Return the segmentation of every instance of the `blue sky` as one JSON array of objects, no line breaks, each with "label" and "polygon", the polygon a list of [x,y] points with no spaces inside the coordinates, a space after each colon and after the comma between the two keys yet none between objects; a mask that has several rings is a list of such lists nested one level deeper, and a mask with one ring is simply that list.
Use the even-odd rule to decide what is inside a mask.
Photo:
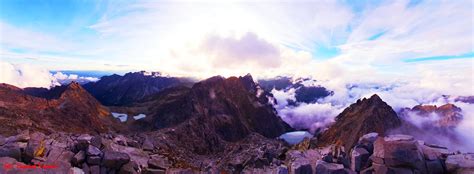
[{"label": "blue sky", "polygon": [[[52,70],[155,70],[184,75],[192,75],[198,72],[203,76],[214,74],[237,74],[250,71],[256,73],[268,72],[280,74],[291,74],[296,69],[300,70],[299,74],[314,74],[312,68],[326,64],[336,64],[354,69],[371,68],[383,71],[387,65],[413,67],[412,64],[422,64],[428,62],[457,59],[471,63],[473,55],[472,12],[472,1],[424,1],[420,0],[394,1],[369,0],[361,1],[266,1],[262,3],[242,2],[236,1],[228,2],[196,1],[192,2],[146,1],[39,0],[35,1],[19,0],[0,1],[1,53],[1,60],[13,64],[33,64]],[[213,46],[205,45],[215,42],[225,46]],[[264,48],[256,51],[249,47]],[[244,36],[256,37],[244,40]],[[417,68],[411,68],[411,73]]]}]

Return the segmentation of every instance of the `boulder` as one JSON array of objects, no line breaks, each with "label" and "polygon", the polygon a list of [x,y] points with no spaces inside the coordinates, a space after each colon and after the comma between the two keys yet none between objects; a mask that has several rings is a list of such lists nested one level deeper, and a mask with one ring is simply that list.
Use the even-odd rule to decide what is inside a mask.
[{"label": "boulder", "polygon": [[98,148],[101,148],[102,146],[102,137],[98,135],[97,135],[93,137],[92,137],[90,141],[90,144]]},{"label": "boulder", "polygon": [[129,162],[130,161],[130,157],[128,154],[120,152],[109,151],[105,151],[103,159],[103,165],[109,168],[116,169],[118,169],[123,165]]},{"label": "boulder", "polygon": [[92,145],[89,145],[86,151],[86,154],[89,156],[99,156],[103,153],[98,148]]},{"label": "boulder", "polygon": [[121,174],[138,174],[139,167],[137,163],[133,161],[131,161],[123,165],[120,169],[118,173]]},{"label": "boulder", "polygon": [[275,173],[278,174],[288,174],[289,173],[288,169],[289,168],[283,165],[281,165],[279,166],[275,169]]},{"label": "boulder", "polygon": [[75,154],[72,152],[66,149],[53,146],[52,145],[49,151],[49,152],[45,158],[46,161],[43,163],[48,164],[53,164],[59,167],[57,168],[49,170],[53,173],[55,172],[58,173],[65,173],[69,172],[70,168],[72,167],[70,162],[72,158]]},{"label": "boulder", "polygon": [[99,165],[101,161],[101,157],[99,156],[87,156],[87,163],[91,165]]},{"label": "boulder", "polygon": [[[372,157],[371,157],[374,163],[384,164],[387,168],[396,168],[400,167],[413,169],[415,171],[422,173],[426,173],[427,169],[426,169],[424,157],[418,144],[411,136],[405,135],[391,135],[384,138],[379,138],[375,141],[374,146],[374,152]],[[377,169],[378,168],[374,167],[375,172],[378,173]]]},{"label": "boulder", "polygon": [[290,173],[297,174],[312,174],[313,172],[312,166],[311,165],[309,161],[309,160],[304,159],[300,159],[292,162],[290,168]]},{"label": "boulder", "polygon": [[90,173],[93,174],[101,174],[100,166],[96,165],[92,165],[91,167],[90,165]]},{"label": "boulder", "polygon": [[91,171],[89,165],[88,167],[87,163],[83,163],[82,166],[82,170],[83,170],[85,174],[90,174]]},{"label": "boulder", "polygon": [[374,132],[373,133],[369,133],[364,135],[359,138],[358,143],[361,144],[373,144],[378,137],[378,133]]},{"label": "boulder", "polygon": [[343,165],[341,164],[332,163],[328,163],[322,160],[318,160],[316,164],[315,173],[320,174],[318,173],[325,174],[346,174],[350,173],[350,171],[345,169]]},{"label": "boulder", "polygon": [[76,138],[78,139],[76,139],[78,143],[85,144],[90,144],[91,141],[93,137],[91,135],[87,134],[82,134],[78,137]]},{"label": "boulder", "polygon": [[127,141],[127,145],[131,147],[139,148],[140,146],[139,142],[135,140],[128,139]]},{"label": "boulder", "polygon": [[6,141],[7,143],[16,142],[28,142],[28,141],[30,138],[29,131],[23,131],[23,132],[17,135],[8,137],[7,139],[6,137]]},{"label": "boulder", "polygon": [[21,147],[16,143],[9,143],[1,147],[0,148],[0,157],[10,157],[17,160],[18,161],[20,161],[22,156],[21,149]]},{"label": "boulder", "polygon": [[155,169],[147,168],[142,172],[145,174],[165,174],[166,172],[165,170],[161,169]]},{"label": "boulder", "polygon": [[71,167],[68,173],[69,174],[84,174],[85,173],[82,169],[75,167],[72,168]]},{"label": "boulder", "polygon": [[373,153],[373,144],[378,137],[378,133],[373,132],[373,133],[366,134],[359,138],[359,140],[356,146],[358,147],[362,147],[366,149],[369,153]]},{"label": "boulder", "polygon": [[172,168],[174,169],[167,170],[166,173],[169,174],[194,174],[194,172],[190,169]]},{"label": "boulder", "polygon": [[430,161],[426,161],[427,172],[430,174],[441,174],[446,173],[444,168],[443,165],[443,161],[441,160],[434,160]]},{"label": "boulder", "polygon": [[28,162],[32,160],[33,158],[38,157],[44,157],[47,151],[47,149],[44,141],[45,135],[41,133],[36,132],[32,134],[30,140],[29,140],[25,149],[24,156],[24,160]]},{"label": "boulder", "polygon": [[117,135],[114,139],[113,137],[113,141],[117,144],[124,146],[127,146],[127,138],[125,136],[121,135]]},{"label": "boulder", "polygon": [[[382,164],[373,163],[373,169],[375,174],[416,174],[411,170],[413,169],[405,168],[388,167]],[[365,172],[360,172],[363,173],[370,173],[370,171],[367,172],[363,171]]]},{"label": "boulder", "polygon": [[152,151],[154,150],[154,146],[152,141],[147,137],[146,137],[143,142],[142,147],[143,150],[148,151]]},{"label": "boulder", "polygon": [[474,154],[455,154],[457,155],[452,155],[448,156],[445,162],[446,164],[446,168],[449,173],[470,173],[468,172],[474,173]]},{"label": "boulder", "polygon": [[169,163],[165,158],[158,156],[151,156],[153,157],[149,160],[148,161],[148,165],[150,168],[161,169],[165,169],[169,168],[170,164]]},{"label": "boulder", "polygon": [[0,146],[4,145],[7,141],[6,142],[6,138],[1,135],[0,136]]},{"label": "boulder", "polygon": [[87,149],[90,143],[91,143],[92,138],[93,137],[87,134],[81,134],[78,138],[77,136],[76,142],[77,140],[77,144],[75,144],[75,148],[78,150],[83,150]]},{"label": "boulder", "polygon": [[73,158],[71,160],[72,163],[77,166],[81,166],[84,161],[85,161],[86,157],[86,153],[83,151],[79,151],[79,152],[75,154]]},{"label": "boulder", "polygon": [[23,169],[16,169],[15,165],[25,165],[24,163],[20,162],[19,163],[16,159],[9,157],[0,157],[0,173],[29,173],[34,173],[34,171],[26,171]]},{"label": "boulder", "polygon": [[426,160],[432,160],[445,159],[450,155],[454,155],[454,153],[445,148],[440,147],[436,147],[430,146],[422,145],[419,147],[421,147],[423,154]]},{"label": "boulder", "polygon": [[351,168],[353,171],[360,172],[366,165],[369,159],[370,155],[370,154],[366,149],[362,148],[354,148],[351,154]]}]

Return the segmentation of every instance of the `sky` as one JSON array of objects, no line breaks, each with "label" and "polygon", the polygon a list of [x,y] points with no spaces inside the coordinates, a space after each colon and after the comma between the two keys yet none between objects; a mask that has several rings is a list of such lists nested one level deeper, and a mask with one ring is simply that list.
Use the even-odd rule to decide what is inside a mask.
[{"label": "sky", "polygon": [[[448,89],[463,87],[458,92],[468,94],[473,91],[474,41],[473,3],[469,0],[447,1],[398,0],[394,1],[365,0],[357,1],[342,0],[318,1],[226,1],[115,1],[69,0],[63,1],[49,0],[6,0],[0,2],[0,57],[3,79],[35,78],[25,76],[20,72],[36,68],[40,71],[82,70],[135,71],[142,70],[157,71],[176,76],[189,76],[204,78],[216,75],[230,76],[250,73],[258,78],[270,77],[280,75],[313,77],[322,80],[341,79],[345,82],[350,81],[384,82],[397,81],[422,81],[430,87]],[[49,80],[45,78],[41,82],[24,84],[19,86],[43,84]]]}]

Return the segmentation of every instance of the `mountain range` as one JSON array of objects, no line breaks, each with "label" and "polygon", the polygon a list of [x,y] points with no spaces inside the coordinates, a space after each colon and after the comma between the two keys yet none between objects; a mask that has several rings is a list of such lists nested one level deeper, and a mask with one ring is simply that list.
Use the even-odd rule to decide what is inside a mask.
[{"label": "mountain range", "polygon": [[[420,105],[397,112],[376,94],[368,98],[359,99],[336,116],[334,121],[324,132],[307,138],[292,146],[279,136],[295,130],[280,118],[272,105],[276,104],[270,91],[292,88],[300,90],[298,102],[311,103],[334,93],[320,86],[307,87],[284,78],[276,81],[255,81],[251,75],[227,78],[216,76],[194,83],[191,79],[163,76],[158,73],[147,73],[142,71],[120,75],[103,76],[99,81],[81,85],[75,82],[49,89],[41,88],[22,88],[0,83],[0,119],[4,125],[0,127],[0,163],[32,164],[37,163],[53,163],[61,165],[50,173],[194,173],[200,172],[219,173],[407,173],[453,173],[474,172],[474,156],[453,151],[441,146],[414,140],[418,137],[404,130],[416,130],[421,132],[433,129],[451,130],[455,128],[463,118],[460,108],[450,104],[439,106]],[[418,118],[429,117],[436,113],[441,119],[420,127],[409,122],[409,115]],[[125,121],[121,122],[114,117],[118,114],[126,115]],[[14,169],[10,171],[0,168],[0,172],[22,172]]]}]

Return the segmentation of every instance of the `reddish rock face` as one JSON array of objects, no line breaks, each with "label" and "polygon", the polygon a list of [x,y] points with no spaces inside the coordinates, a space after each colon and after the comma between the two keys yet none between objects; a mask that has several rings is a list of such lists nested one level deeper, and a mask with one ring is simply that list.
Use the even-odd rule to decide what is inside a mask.
[{"label": "reddish rock face", "polygon": [[1,134],[14,134],[18,130],[27,130],[25,129],[37,130],[49,133],[59,131],[74,132],[78,133],[83,132],[105,132],[109,130],[115,122],[110,116],[110,112],[76,82],[73,82],[66,86],[57,87],[49,91],[59,94],[52,99],[41,98],[26,94],[25,90],[6,84],[0,84],[0,118],[4,124],[0,129]]},{"label": "reddish rock face", "polygon": [[397,128],[401,125],[401,121],[393,109],[378,96],[375,94],[368,99],[364,98],[351,105],[336,117],[336,122],[327,130],[319,136],[319,144],[323,146],[333,144],[335,143],[344,146],[345,149],[351,149],[357,142],[359,137],[368,133],[376,132],[380,135],[384,135],[391,129]]},{"label": "reddish rock face", "polygon": [[399,112],[402,117],[407,117],[409,113],[413,113],[421,117],[429,117],[433,114],[436,114],[439,118],[435,120],[433,124],[427,122],[428,126],[433,126],[444,128],[456,127],[462,120],[463,119],[463,115],[461,113],[462,110],[458,107],[453,104],[446,104],[438,107],[435,105],[419,105],[415,106],[411,109],[407,108],[403,109]]}]

